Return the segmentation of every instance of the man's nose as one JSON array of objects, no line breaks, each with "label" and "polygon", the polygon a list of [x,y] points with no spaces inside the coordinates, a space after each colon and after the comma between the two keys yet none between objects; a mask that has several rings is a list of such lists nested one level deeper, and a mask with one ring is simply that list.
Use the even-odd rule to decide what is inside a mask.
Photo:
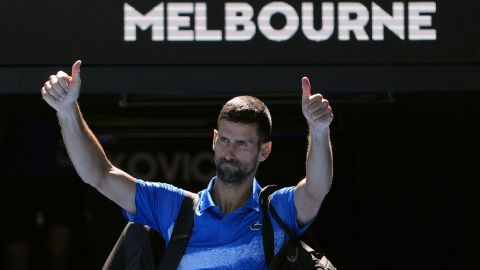
[{"label": "man's nose", "polygon": [[225,158],[225,159],[229,161],[230,160],[234,160],[236,156],[236,149],[235,144],[230,144],[226,147]]}]

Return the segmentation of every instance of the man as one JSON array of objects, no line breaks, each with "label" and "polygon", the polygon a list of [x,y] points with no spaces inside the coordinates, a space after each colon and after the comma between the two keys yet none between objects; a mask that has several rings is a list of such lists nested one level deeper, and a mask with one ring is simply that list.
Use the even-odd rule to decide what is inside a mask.
[{"label": "man", "polygon": [[[205,190],[199,192],[199,204],[195,212],[193,231],[181,262],[178,269],[217,269],[221,268],[244,269],[265,269],[266,265],[263,250],[261,227],[262,211],[258,201],[260,187],[255,178],[259,163],[267,159],[272,149],[270,138],[271,126],[271,118],[267,107],[258,99],[248,96],[241,96],[228,101],[221,110],[217,122],[217,128],[213,134],[213,145],[216,174]],[[57,113],[67,151],[76,170],[81,178],[124,209],[129,220],[147,225],[156,230],[168,241],[183,198],[184,191],[168,184],[147,182],[137,179],[112,165],[106,156],[100,144],[82,117],[77,100],[81,88],[80,70],[81,62],[77,60],[72,67],[71,77],[62,71],[50,77],[41,90],[43,98]],[[294,187],[284,188],[274,193],[271,198],[271,202],[284,222],[298,235],[303,233],[316,216],[321,204],[331,185],[333,171],[331,146],[329,136],[329,125],[334,117],[328,101],[319,94],[312,95],[309,79],[305,77],[302,80],[302,110],[309,126],[309,144],[306,163],[306,177]],[[275,253],[289,240],[278,224],[274,221]]]}]

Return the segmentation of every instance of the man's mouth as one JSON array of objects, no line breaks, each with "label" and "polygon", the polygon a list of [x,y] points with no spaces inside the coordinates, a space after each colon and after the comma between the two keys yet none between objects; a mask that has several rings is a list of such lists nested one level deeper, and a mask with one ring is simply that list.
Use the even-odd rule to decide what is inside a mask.
[{"label": "man's mouth", "polygon": [[238,167],[239,166],[235,163],[237,162],[228,161],[224,159],[224,161],[223,159],[220,163],[220,165],[225,165],[234,167]]},{"label": "man's mouth", "polygon": [[229,162],[223,162],[219,165],[223,165],[233,167],[238,167],[234,164]]}]

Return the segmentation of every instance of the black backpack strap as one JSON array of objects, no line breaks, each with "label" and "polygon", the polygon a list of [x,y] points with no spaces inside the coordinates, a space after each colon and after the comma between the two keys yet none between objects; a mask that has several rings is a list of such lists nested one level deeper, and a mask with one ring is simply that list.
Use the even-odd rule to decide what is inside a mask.
[{"label": "black backpack strap", "polygon": [[261,206],[263,210],[262,231],[262,235],[263,247],[266,261],[268,266],[272,260],[274,256],[274,236],[273,227],[270,218],[268,214],[269,210],[268,208],[270,195],[279,188],[275,185],[270,185],[263,188],[260,192],[259,197],[259,201]]},{"label": "black backpack strap", "polygon": [[184,252],[187,244],[190,237],[191,232],[193,228],[194,212],[198,204],[199,200],[199,195],[186,191],[185,192],[183,201],[175,223],[171,237],[169,243],[167,247],[160,263],[156,269],[173,269],[171,270],[177,269]]},{"label": "black backpack strap", "polygon": [[[259,198],[260,205],[262,206],[263,212],[263,223],[262,227],[263,241],[264,251],[267,264],[268,266],[272,260],[274,256],[274,235],[272,223],[268,214],[270,212],[275,220],[283,230],[291,239],[301,241],[283,221],[273,206],[270,202],[270,195],[274,192],[280,188],[275,185],[270,185],[263,188],[260,193]],[[309,228],[305,233],[306,237],[307,236],[317,253],[322,255],[320,257],[324,254],[321,246],[316,239],[316,238]]]},{"label": "black backpack strap", "polygon": [[[292,239],[300,241],[299,237],[295,236],[291,229],[286,225],[280,217],[275,209],[271,203],[270,205],[270,200],[268,200],[268,207],[270,212],[276,221],[284,231],[285,232],[289,235],[290,239]],[[319,254],[323,256],[324,254],[322,246],[319,243],[314,233],[308,228],[303,235],[306,236],[303,238],[308,240],[308,244],[313,247],[314,250]]]},{"label": "black backpack strap", "polygon": [[280,217],[277,212],[273,206],[270,202],[270,200],[268,200],[268,205],[267,205],[270,212],[275,220],[280,226],[283,230],[283,231],[287,233],[287,234],[291,239],[295,239],[297,238],[291,230],[283,221]]}]

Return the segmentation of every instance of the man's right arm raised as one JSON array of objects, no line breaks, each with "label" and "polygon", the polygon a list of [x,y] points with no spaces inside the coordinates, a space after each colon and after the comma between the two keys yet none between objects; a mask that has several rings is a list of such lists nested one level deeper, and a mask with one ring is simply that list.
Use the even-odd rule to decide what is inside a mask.
[{"label": "man's right arm raised", "polygon": [[80,74],[81,61],[76,61],[72,67],[72,74],[71,76],[60,70],[56,75],[52,75],[41,90],[43,99],[52,107],[57,111],[57,115],[61,128],[63,138],[68,154],[77,172],[83,181],[91,185],[104,195],[129,212],[136,213],[135,200],[136,182],[134,177],[119,169],[112,165],[108,159],[102,147],[82,116],[77,100],[79,96],[81,83]]}]

